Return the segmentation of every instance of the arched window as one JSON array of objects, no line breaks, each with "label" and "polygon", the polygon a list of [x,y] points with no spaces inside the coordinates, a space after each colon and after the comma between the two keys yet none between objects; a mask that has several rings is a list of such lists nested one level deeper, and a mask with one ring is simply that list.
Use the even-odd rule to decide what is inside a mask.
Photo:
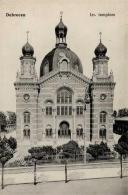
[{"label": "arched window", "polygon": [[29,124],[30,122],[30,112],[26,111],[24,113],[24,122],[25,124]]},{"label": "arched window", "polygon": [[102,140],[105,139],[106,139],[106,130],[105,126],[102,126],[99,131],[99,136]]},{"label": "arched window", "polygon": [[83,115],[83,106],[78,106],[77,105],[76,110],[77,115]]},{"label": "arched window", "polygon": [[52,129],[51,125],[47,125],[45,132],[46,130],[46,137],[52,137],[52,133],[53,135],[52,130]]},{"label": "arched window", "polygon": [[50,73],[49,72],[49,64],[47,60],[44,65],[44,74]]},{"label": "arched window", "polygon": [[52,115],[52,106],[47,106],[46,109],[46,115]]},{"label": "arched window", "polygon": [[64,89],[59,90],[57,93],[57,115],[72,115],[72,92],[69,90],[64,88]]},{"label": "arched window", "polygon": [[65,104],[69,104],[72,103],[72,95],[71,91],[70,91],[67,89],[62,89],[58,91],[57,96],[57,103]]},{"label": "arched window", "polygon": [[24,138],[29,139],[30,139],[30,130],[28,125],[26,125],[23,131],[23,134]]},{"label": "arched window", "polygon": [[47,100],[45,101],[46,107],[46,115],[52,115],[52,111],[53,101],[51,100]]},{"label": "arched window", "polygon": [[83,104],[83,100],[77,100],[76,105],[77,103],[76,110],[76,114],[79,115],[83,115],[84,108]]},{"label": "arched window", "polygon": [[63,59],[60,63],[60,71],[67,71],[68,67],[68,63],[67,59]]},{"label": "arched window", "polygon": [[100,112],[100,123],[106,123],[107,117],[107,113],[105,111],[101,111],[103,112]]},{"label": "arched window", "polygon": [[83,137],[83,130],[82,125],[78,125],[77,130],[76,128],[76,133],[77,137]]}]

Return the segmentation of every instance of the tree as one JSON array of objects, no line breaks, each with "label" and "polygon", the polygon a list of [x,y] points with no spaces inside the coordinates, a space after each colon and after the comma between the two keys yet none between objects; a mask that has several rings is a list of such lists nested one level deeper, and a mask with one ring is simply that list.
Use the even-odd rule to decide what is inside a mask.
[{"label": "tree", "polygon": [[52,146],[43,146],[42,151],[46,153],[48,156],[49,154],[49,156],[54,154],[54,150]]},{"label": "tree", "polygon": [[42,147],[33,147],[27,151],[30,153],[34,163],[34,185],[38,184],[37,183],[36,178],[36,168],[37,160],[41,160],[46,154],[46,152],[44,152],[44,148]]},{"label": "tree", "polygon": [[0,131],[4,131],[7,123],[6,122],[6,117],[4,113],[2,112],[0,112]]},{"label": "tree", "polygon": [[[3,190],[4,188],[4,167],[7,161],[11,159],[12,158],[16,148],[17,143],[16,145],[15,143],[15,148],[12,143],[11,145],[9,139],[8,139],[4,136],[3,140],[1,137],[0,140],[0,162],[2,166],[2,171],[1,178],[2,176],[1,183],[2,181],[1,186]],[[11,139],[12,141],[12,138]]]},{"label": "tree", "polygon": [[95,160],[97,160],[99,156],[104,156],[108,154],[109,152],[110,154],[110,149],[107,145],[107,143],[102,142],[99,144],[93,144],[95,145],[90,144],[88,148],[87,146],[87,153],[91,154],[92,156],[92,158],[93,156]]},{"label": "tree", "polygon": [[16,139],[11,136],[8,140],[8,142],[11,148],[14,150],[17,148],[17,143]]},{"label": "tree", "polygon": [[115,144],[114,147],[115,151],[119,153],[120,157],[121,172],[120,178],[124,177],[123,176],[122,172],[123,162],[122,163],[123,156],[124,156],[128,154],[128,131],[125,133],[119,138],[118,143],[119,144]]},{"label": "tree", "polygon": [[123,109],[119,109],[118,112],[118,117],[121,117],[128,116],[128,108],[121,108]]},{"label": "tree", "polygon": [[13,124],[14,126],[16,123],[16,116],[15,112],[7,111],[7,117],[8,115],[7,120],[8,125],[9,124]]},{"label": "tree", "polygon": [[97,160],[100,153],[100,148],[98,144],[92,145],[91,143],[88,148],[87,146],[87,153],[91,154],[94,158],[96,160]]},{"label": "tree", "polygon": [[77,154],[81,153],[80,152],[80,150],[79,145],[74,141],[72,140],[68,142],[68,143],[63,145],[62,149],[65,156],[65,157],[69,158],[67,157],[75,157],[75,161],[76,159]]}]

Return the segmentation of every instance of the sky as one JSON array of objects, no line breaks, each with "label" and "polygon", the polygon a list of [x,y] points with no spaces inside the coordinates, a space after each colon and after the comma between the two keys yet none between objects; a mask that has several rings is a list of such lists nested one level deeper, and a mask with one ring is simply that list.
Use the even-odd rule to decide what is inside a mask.
[{"label": "sky", "polygon": [[[91,78],[93,69],[92,63],[92,59],[94,56],[94,50],[99,43],[99,32],[102,32],[102,41],[108,50],[106,55],[110,57],[109,64],[109,73],[112,69],[115,81],[116,82],[114,102],[114,109],[120,109],[118,108],[128,107],[128,30],[128,0],[69,0],[17,0],[0,0],[0,28],[1,26],[0,35],[0,110],[5,111],[9,110],[14,112],[16,109],[16,103],[14,83],[16,79],[16,73],[20,68],[20,61],[19,59],[22,54],[22,48],[26,41],[26,31],[30,31],[29,36],[29,42],[34,48],[34,55],[37,59],[36,64],[36,70],[39,76],[39,71],[41,63],[45,55],[55,47],[55,26],[59,23],[60,11],[63,11],[63,22],[68,27],[67,40],[68,47],[77,54],[82,62],[84,73],[87,77]],[[5,13],[21,14],[25,14],[25,17],[7,17]],[[99,13],[104,14],[108,13],[111,14],[115,14],[115,16],[98,16]],[[90,14],[94,14],[97,16],[90,16]]]}]

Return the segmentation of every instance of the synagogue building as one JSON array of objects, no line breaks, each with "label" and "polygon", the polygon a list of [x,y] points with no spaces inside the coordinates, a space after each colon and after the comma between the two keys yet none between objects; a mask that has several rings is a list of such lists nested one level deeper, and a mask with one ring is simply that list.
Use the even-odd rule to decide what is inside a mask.
[{"label": "synagogue building", "polygon": [[59,24],[55,28],[56,43],[54,48],[47,54],[43,58],[40,67],[40,75],[38,76],[36,72],[36,59],[34,55],[34,49],[27,40],[26,44],[22,47],[22,54],[20,58],[20,70],[17,74],[15,84],[14,82],[16,93],[16,107],[17,123],[16,128],[17,140],[19,148],[43,145],[51,145],[54,147],[66,143],[70,140],[75,140],[80,145],[84,145],[84,140],[88,146],[89,143],[98,143],[104,141],[111,145],[113,142],[113,109],[114,89],[115,85],[114,78],[112,71],[109,74],[108,69],[109,58],[107,55],[107,48],[105,47],[100,39],[98,46],[94,49],[94,57],[92,61],[93,70],[91,78],[86,77],[83,72],[83,66],[88,66],[88,64],[83,65],[76,53],[69,48],[66,38],[68,28],[63,22],[61,16]]}]

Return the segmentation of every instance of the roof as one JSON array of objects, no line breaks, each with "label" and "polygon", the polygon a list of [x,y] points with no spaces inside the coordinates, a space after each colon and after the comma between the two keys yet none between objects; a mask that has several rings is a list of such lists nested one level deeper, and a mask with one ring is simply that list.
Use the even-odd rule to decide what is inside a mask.
[{"label": "roof", "polygon": [[42,61],[40,68],[40,76],[41,78],[44,74],[45,75],[44,67],[45,67],[47,63],[49,66],[49,72],[58,68],[58,64],[61,58],[64,58],[69,59],[69,63],[72,68],[75,69],[76,64],[78,67],[78,72],[83,73],[83,70],[81,62],[79,58],[73,51],[66,47],[57,47],[55,48],[46,55]]},{"label": "roof", "polygon": [[118,121],[128,121],[128,116],[124,116],[126,117],[116,117],[115,120]]}]

